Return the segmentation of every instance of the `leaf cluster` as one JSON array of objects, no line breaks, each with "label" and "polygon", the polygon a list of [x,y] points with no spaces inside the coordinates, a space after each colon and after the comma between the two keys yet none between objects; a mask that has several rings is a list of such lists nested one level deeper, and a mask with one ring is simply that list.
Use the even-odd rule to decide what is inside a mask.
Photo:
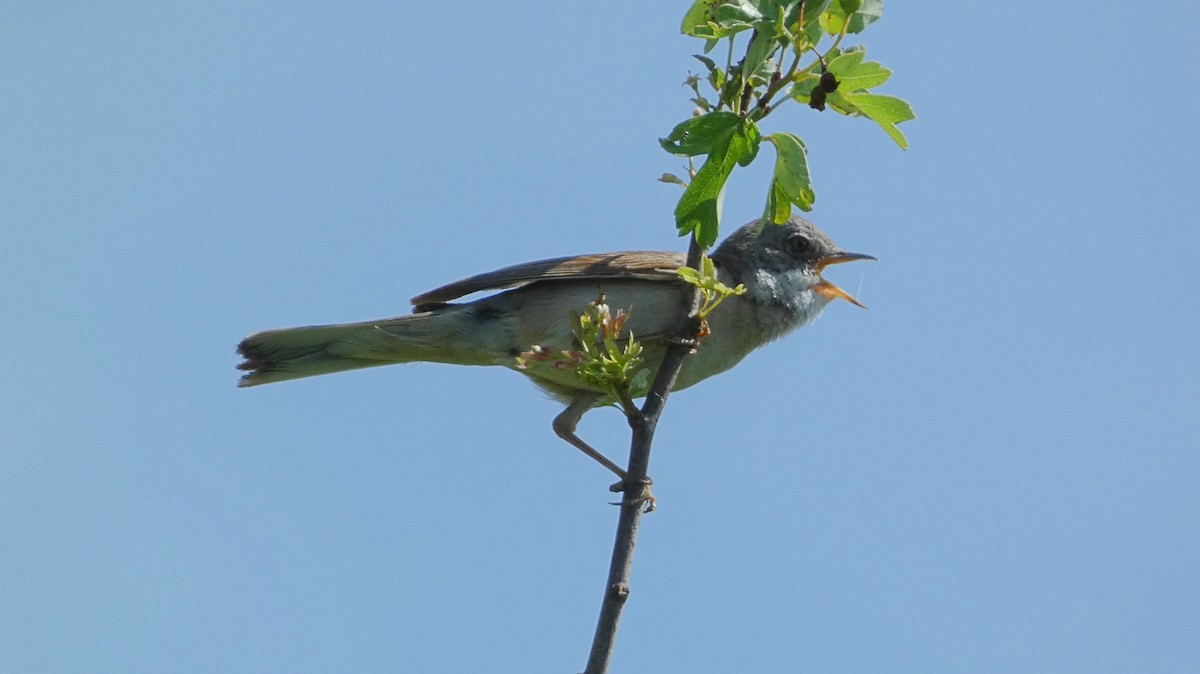
[{"label": "leaf cluster", "polygon": [[[689,76],[685,83],[694,92],[691,101],[697,107],[693,117],[677,125],[660,143],[667,152],[690,159],[705,158],[675,208],[676,225],[681,235],[693,233],[701,247],[710,247],[717,240],[724,187],[736,166],[747,166],[756,159],[762,140],[768,140],[776,149],[776,162],[762,218],[777,225],[788,220],[794,206],[808,212],[815,201],[805,144],[797,135],[783,131],[763,136],[758,124],[779,105],[793,99],[821,111],[827,106],[844,115],[865,117],[875,122],[903,149],[908,143],[896,125],[914,118],[911,107],[902,99],[870,91],[886,82],[892,72],[875,61],[865,61],[865,49],[860,46],[843,50],[840,45],[849,34],[857,34],[882,17],[882,0],[695,0],[682,19],[681,32],[705,41],[704,54],[696,55],[708,74]],[[729,43],[724,65],[709,55],[722,40]],[[742,58],[734,63],[733,55],[740,36],[744,51]]]},{"label": "leaf cluster", "polygon": [[516,367],[523,370],[542,368],[564,369],[570,368],[578,379],[589,387],[604,392],[612,401],[618,401],[628,409],[633,407],[631,392],[645,389],[650,372],[643,367],[642,348],[629,331],[623,340],[621,335],[630,313],[622,309],[613,313],[601,292],[597,300],[589,303],[580,314],[573,317],[572,328],[577,349],[555,351],[536,344],[516,358]]},{"label": "leaf cluster", "polygon": [[734,295],[743,295],[746,291],[744,284],[739,284],[735,287],[731,288],[719,280],[716,276],[714,262],[706,255],[702,255],[699,270],[685,266],[678,269],[677,274],[686,282],[701,290],[701,304],[697,311],[697,317],[703,321],[724,299]]}]

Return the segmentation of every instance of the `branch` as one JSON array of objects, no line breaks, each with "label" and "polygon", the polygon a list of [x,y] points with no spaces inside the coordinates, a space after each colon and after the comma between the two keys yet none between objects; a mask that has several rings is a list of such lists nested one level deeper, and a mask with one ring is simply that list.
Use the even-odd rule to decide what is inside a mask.
[{"label": "branch", "polygon": [[785,74],[777,70],[762,96],[760,97],[754,110],[750,112],[750,118],[756,120],[762,119],[772,110],[770,104],[775,95],[785,86],[791,83],[791,79],[797,71],[801,56],[797,54],[788,70]]},{"label": "branch", "polygon": [[[675,338],[668,347],[640,412],[627,416],[633,433],[626,480],[615,487],[623,491],[620,514],[604,598],[586,669],[584,674],[605,674],[610,663],[621,612],[630,591],[629,580],[640,519],[647,501],[651,482],[647,476],[650,452],[655,430],[669,394],[675,383],[685,358],[691,351],[691,342],[698,336],[699,324],[696,315],[700,298],[699,289],[689,285],[681,295],[676,317]],[[692,235],[686,265],[699,271],[702,250],[696,239]]]}]

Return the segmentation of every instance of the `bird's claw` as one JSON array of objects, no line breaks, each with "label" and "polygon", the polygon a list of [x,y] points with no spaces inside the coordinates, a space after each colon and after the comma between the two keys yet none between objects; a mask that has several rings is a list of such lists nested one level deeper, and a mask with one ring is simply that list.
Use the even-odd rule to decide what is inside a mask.
[{"label": "bird's claw", "polygon": [[[627,499],[630,504],[640,508],[644,514],[652,512],[656,509],[656,500],[651,492],[652,480],[647,477],[636,481],[624,480],[612,484],[609,488],[610,492],[617,493],[625,493],[629,495]],[[610,503],[614,505],[622,505],[622,503]]]},{"label": "bird's claw", "polygon": [[672,337],[667,340],[669,344],[686,347],[689,351],[689,353],[695,353],[699,345],[699,338],[688,338]]}]

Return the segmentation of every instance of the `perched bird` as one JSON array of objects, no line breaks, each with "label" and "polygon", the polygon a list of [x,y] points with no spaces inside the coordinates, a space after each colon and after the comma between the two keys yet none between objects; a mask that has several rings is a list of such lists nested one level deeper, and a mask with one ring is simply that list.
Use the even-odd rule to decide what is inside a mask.
[{"label": "perched bird", "polygon": [[[556,351],[574,348],[571,318],[602,292],[611,307],[631,309],[624,327],[643,345],[643,366],[655,372],[670,341],[681,290],[688,288],[675,271],[686,263],[683,253],[636,251],[557,258],[512,266],[451,283],[412,298],[412,315],[357,323],[267,330],[247,336],[237,347],[244,360],[237,368],[248,371],[238,384],[245,387],[367,367],[417,361],[506,367],[518,370],[568,406],[552,421],[555,433],[623,478],[624,471],[575,435],[577,424],[587,410],[613,402],[602,392],[579,380],[571,368],[517,368],[517,358],[535,345]],[[812,321],[835,297],[862,306],[856,299],[820,276],[826,266],[857,260],[874,260],[873,256],[843,251],[809,221],[795,216],[783,225],[759,227],[757,220],[739,228],[710,255],[719,280],[731,287],[743,283],[746,293],[726,299],[707,317],[709,332],[683,364],[674,390],[682,389],[735,366],[751,351]],[[503,291],[471,302],[451,302],[473,292]],[[635,398],[646,394],[645,388],[631,392]]]}]

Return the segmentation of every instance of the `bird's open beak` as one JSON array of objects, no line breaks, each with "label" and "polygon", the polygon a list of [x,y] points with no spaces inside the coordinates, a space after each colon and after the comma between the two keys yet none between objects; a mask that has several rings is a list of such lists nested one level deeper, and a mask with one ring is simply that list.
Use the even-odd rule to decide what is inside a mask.
[{"label": "bird's open beak", "polygon": [[[859,260],[868,260],[877,261],[875,257],[867,254],[839,252],[822,258],[816,262],[815,266],[818,273],[824,270],[827,266]],[[813,288],[818,293],[830,299],[840,298],[862,308],[867,308],[855,298],[844,290],[822,278]]]}]

